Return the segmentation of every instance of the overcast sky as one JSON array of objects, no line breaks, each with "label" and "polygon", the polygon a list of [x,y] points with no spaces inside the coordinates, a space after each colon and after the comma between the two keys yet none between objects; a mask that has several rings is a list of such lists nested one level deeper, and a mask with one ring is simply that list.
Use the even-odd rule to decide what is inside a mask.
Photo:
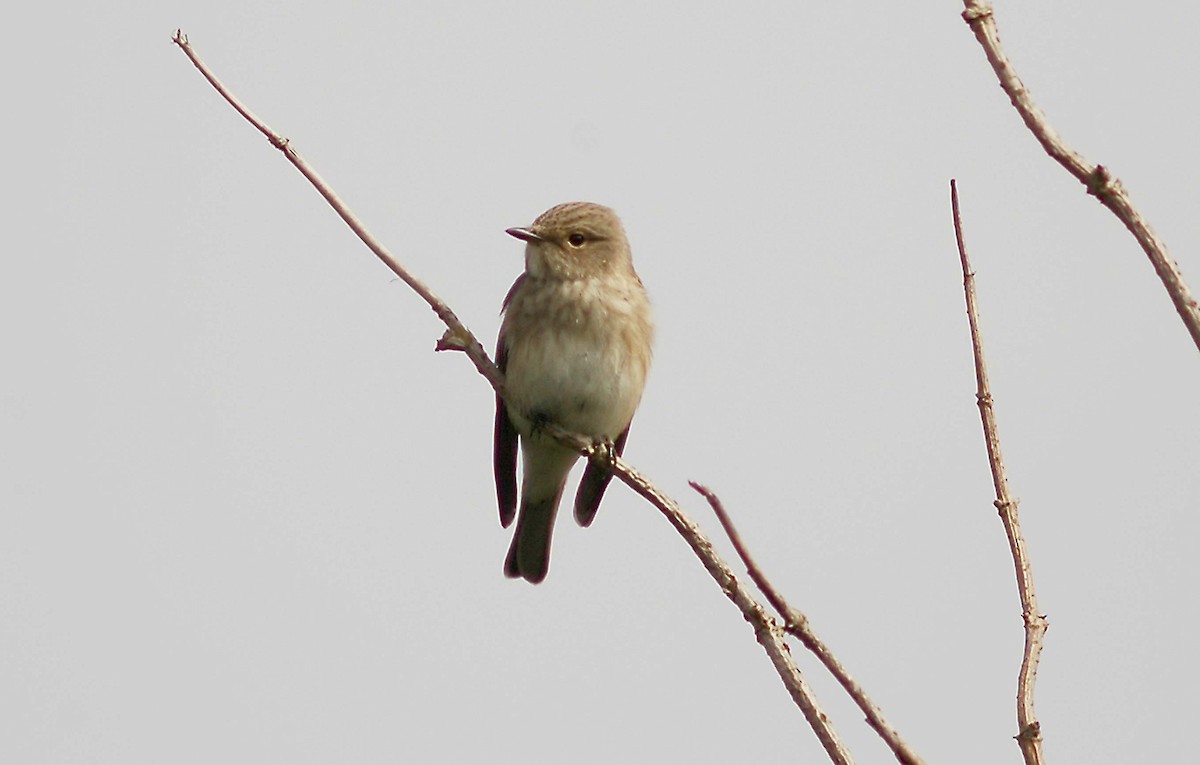
[{"label": "overcast sky", "polygon": [[[522,244],[503,234],[563,200],[596,200],[622,215],[659,325],[655,364],[626,455],[714,535],[715,519],[685,482],[694,478],[718,491],[765,568],[927,762],[1016,763],[1014,693],[1022,642],[1020,608],[981,437],[947,185],[958,177],[1003,442],[1049,628],[1037,693],[1050,762],[1182,762],[1194,755],[1200,456],[1200,358],[1143,253],[1118,222],[1039,149],[1001,92],[955,1],[931,3],[292,3],[24,3],[7,12],[0,61],[5,93],[0,353],[0,760],[6,763],[417,762],[541,763],[823,761],[825,756],[742,619],[657,511],[614,484],[590,530],[560,517],[549,578],[537,587],[501,575],[511,531],[499,527],[491,475],[492,392],[461,354],[436,354],[437,317],[363,247],[294,169],[219,98],[169,40],[177,26],[235,93],[306,156],[400,259],[434,288],[490,348],[503,295],[522,268]],[[1067,141],[1120,178],[1200,291],[1196,9],[1158,0],[1137,3],[998,1],[1001,38],[1034,96]],[[797,646],[798,661],[860,763],[891,758],[819,666]]]}]

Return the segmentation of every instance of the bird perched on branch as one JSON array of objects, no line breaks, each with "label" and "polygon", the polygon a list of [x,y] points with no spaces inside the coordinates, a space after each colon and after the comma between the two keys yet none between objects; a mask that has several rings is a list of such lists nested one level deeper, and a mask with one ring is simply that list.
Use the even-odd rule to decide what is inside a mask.
[{"label": "bird perched on branch", "polygon": [[[554,521],[570,468],[580,456],[541,431],[547,422],[613,446],[616,454],[623,452],[631,420],[641,398],[652,356],[653,324],[648,296],[633,266],[630,248],[620,220],[611,209],[594,203],[574,202],[551,207],[526,228],[510,228],[507,233],[525,242],[525,270],[505,297],[496,361],[505,375],[505,399],[497,398],[494,451],[494,467],[501,523],[506,527],[516,518],[516,531],[504,566],[505,575],[538,584],[546,577]],[[591,524],[611,476],[607,470],[589,462],[575,498],[574,518],[583,527]],[[523,458],[520,510],[517,514],[516,461],[519,441]]]}]

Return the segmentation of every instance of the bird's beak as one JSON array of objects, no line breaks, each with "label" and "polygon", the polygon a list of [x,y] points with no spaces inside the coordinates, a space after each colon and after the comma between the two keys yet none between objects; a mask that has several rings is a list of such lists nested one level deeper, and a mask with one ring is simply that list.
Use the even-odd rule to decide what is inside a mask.
[{"label": "bird's beak", "polygon": [[528,228],[515,227],[506,229],[506,233],[514,237],[527,242],[541,241],[545,241],[543,237],[537,234]]}]

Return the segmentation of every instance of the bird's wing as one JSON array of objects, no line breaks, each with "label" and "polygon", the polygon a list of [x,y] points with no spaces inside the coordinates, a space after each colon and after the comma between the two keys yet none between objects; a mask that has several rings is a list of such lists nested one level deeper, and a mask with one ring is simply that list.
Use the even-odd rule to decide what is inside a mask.
[{"label": "bird's wing", "polygon": [[[518,446],[518,434],[509,416],[503,399],[497,394],[494,436],[494,471],[500,518],[503,527],[508,527],[515,517],[517,496],[516,469]],[[496,354],[497,365],[502,373],[506,371],[508,353],[502,336],[498,339]]]}]

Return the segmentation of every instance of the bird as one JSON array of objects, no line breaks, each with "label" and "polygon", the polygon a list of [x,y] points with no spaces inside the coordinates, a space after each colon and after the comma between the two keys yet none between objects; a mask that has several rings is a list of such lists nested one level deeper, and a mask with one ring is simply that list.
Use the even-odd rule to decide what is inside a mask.
[{"label": "bird", "polygon": [[[651,362],[654,327],[649,297],[633,266],[630,247],[620,219],[612,209],[592,202],[569,202],[549,208],[528,227],[507,228],[506,233],[525,242],[525,268],[505,297],[495,357],[505,379],[503,398],[497,394],[494,436],[494,471],[501,524],[507,528],[516,518],[516,527],[504,566],[504,575],[537,584],[547,575],[554,523],[570,470],[580,455],[542,432],[548,423],[610,445],[616,454],[623,454],[632,418],[642,397]],[[573,517],[581,527],[591,525],[612,474],[589,461],[576,494]],[[517,443],[523,460],[519,515],[517,511]]]}]

